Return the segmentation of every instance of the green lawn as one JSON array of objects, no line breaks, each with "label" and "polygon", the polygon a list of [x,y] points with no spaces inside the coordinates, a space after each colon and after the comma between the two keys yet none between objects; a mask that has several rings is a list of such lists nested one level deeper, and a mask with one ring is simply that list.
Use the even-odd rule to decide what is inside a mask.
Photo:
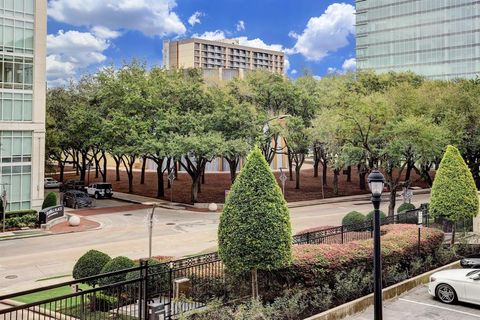
[{"label": "green lawn", "polygon": [[[14,298],[14,300],[24,303],[31,303],[44,300],[61,296],[73,293],[71,286],[64,286],[57,288],[53,289],[34,293]],[[52,303],[50,304],[41,306],[46,309],[57,310],[66,306],[66,305],[74,307],[80,303],[80,297],[75,297],[65,300],[61,300],[56,302],[56,304]],[[87,285],[81,284],[80,287],[83,290],[90,289],[91,287]]]}]

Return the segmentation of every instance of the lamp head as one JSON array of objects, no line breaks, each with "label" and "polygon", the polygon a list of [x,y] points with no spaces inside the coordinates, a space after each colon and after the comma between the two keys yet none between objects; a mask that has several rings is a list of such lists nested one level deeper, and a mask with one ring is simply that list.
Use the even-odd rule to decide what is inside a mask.
[{"label": "lamp head", "polygon": [[372,193],[372,196],[377,197],[381,196],[382,193],[384,188],[384,184],[385,180],[383,174],[379,171],[377,170],[373,170],[369,175],[368,177],[368,181],[369,187]]}]

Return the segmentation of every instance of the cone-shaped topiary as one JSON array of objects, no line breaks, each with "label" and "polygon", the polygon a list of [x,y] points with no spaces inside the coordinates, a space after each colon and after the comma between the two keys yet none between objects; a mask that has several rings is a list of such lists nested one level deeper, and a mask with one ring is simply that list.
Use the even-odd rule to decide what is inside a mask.
[{"label": "cone-shaped topiary", "polygon": [[44,200],[42,205],[42,209],[43,209],[55,206],[57,205],[57,197],[55,193],[53,192],[49,192],[51,193],[48,193]]},{"label": "cone-shaped topiary", "polygon": [[[467,218],[471,218],[477,215],[479,210],[479,201],[477,193],[477,189],[472,175],[469,169],[457,148],[449,145],[442,159],[434,180],[431,193],[430,212],[433,216],[442,216],[454,222]],[[454,237],[452,237],[452,244],[454,241]]]},{"label": "cone-shaped topiary", "polygon": [[[237,273],[252,271],[252,285],[256,280],[256,269],[269,270],[281,268],[289,264],[292,259],[292,237],[289,211],[285,200],[274,176],[259,148],[255,147],[246,160],[245,165],[236,179],[227,198],[220,220],[218,235],[219,247],[219,254],[228,270]],[[252,287],[254,298],[259,291]]]},{"label": "cone-shaped topiary", "polygon": [[[97,275],[100,274],[102,269],[111,259],[108,255],[102,252],[95,250],[90,250],[78,259],[74,267],[72,274],[74,279],[79,279]],[[85,282],[90,285],[95,285],[97,281],[90,281]]]}]

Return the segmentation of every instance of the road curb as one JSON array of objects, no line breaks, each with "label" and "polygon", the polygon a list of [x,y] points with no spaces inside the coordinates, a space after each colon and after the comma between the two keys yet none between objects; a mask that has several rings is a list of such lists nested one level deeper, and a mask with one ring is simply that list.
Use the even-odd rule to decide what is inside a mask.
[{"label": "road curb", "polygon": [[[373,305],[374,297],[373,293],[368,295],[344,304],[305,319],[303,320],[335,320],[342,319],[348,316],[354,315],[363,311],[372,305]],[[428,283],[430,275],[436,272],[443,270],[455,268],[460,266],[460,261],[456,261],[449,264],[422,274],[415,277],[383,289],[383,301],[391,300],[409,291],[422,284]]]}]

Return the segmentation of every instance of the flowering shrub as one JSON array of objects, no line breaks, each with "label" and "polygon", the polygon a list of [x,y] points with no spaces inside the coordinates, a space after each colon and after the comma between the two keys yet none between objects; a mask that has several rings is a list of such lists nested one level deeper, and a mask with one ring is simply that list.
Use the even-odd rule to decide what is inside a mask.
[{"label": "flowering shrub", "polygon": [[[373,240],[369,239],[350,242],[343,244],[309,244],[294,246],[293,251],[294,259],[292,265],[279,271],[263,274],[270,279],[265,281],[270,285],[265,288],[265,292],[272,287],[272,282],[277,282],[276,287],[288,287],[293,284],[300,283],[308,287],[328,282],[334,288],[335,276],[338,272],[346,272],[356,268],[364,269],[368,272],[372,271],[373,261]],[[398,224],[382,226],[382,263],[384,270],[391,266],[400,273],[412,274],[407,270],[415,258],[424,258],[428,256],[434,256],[440,247],[444,239],[444,233],[436,229],[423,228],[421,232],[420,257],[418,255],[418,230],[416,225]]]}]

